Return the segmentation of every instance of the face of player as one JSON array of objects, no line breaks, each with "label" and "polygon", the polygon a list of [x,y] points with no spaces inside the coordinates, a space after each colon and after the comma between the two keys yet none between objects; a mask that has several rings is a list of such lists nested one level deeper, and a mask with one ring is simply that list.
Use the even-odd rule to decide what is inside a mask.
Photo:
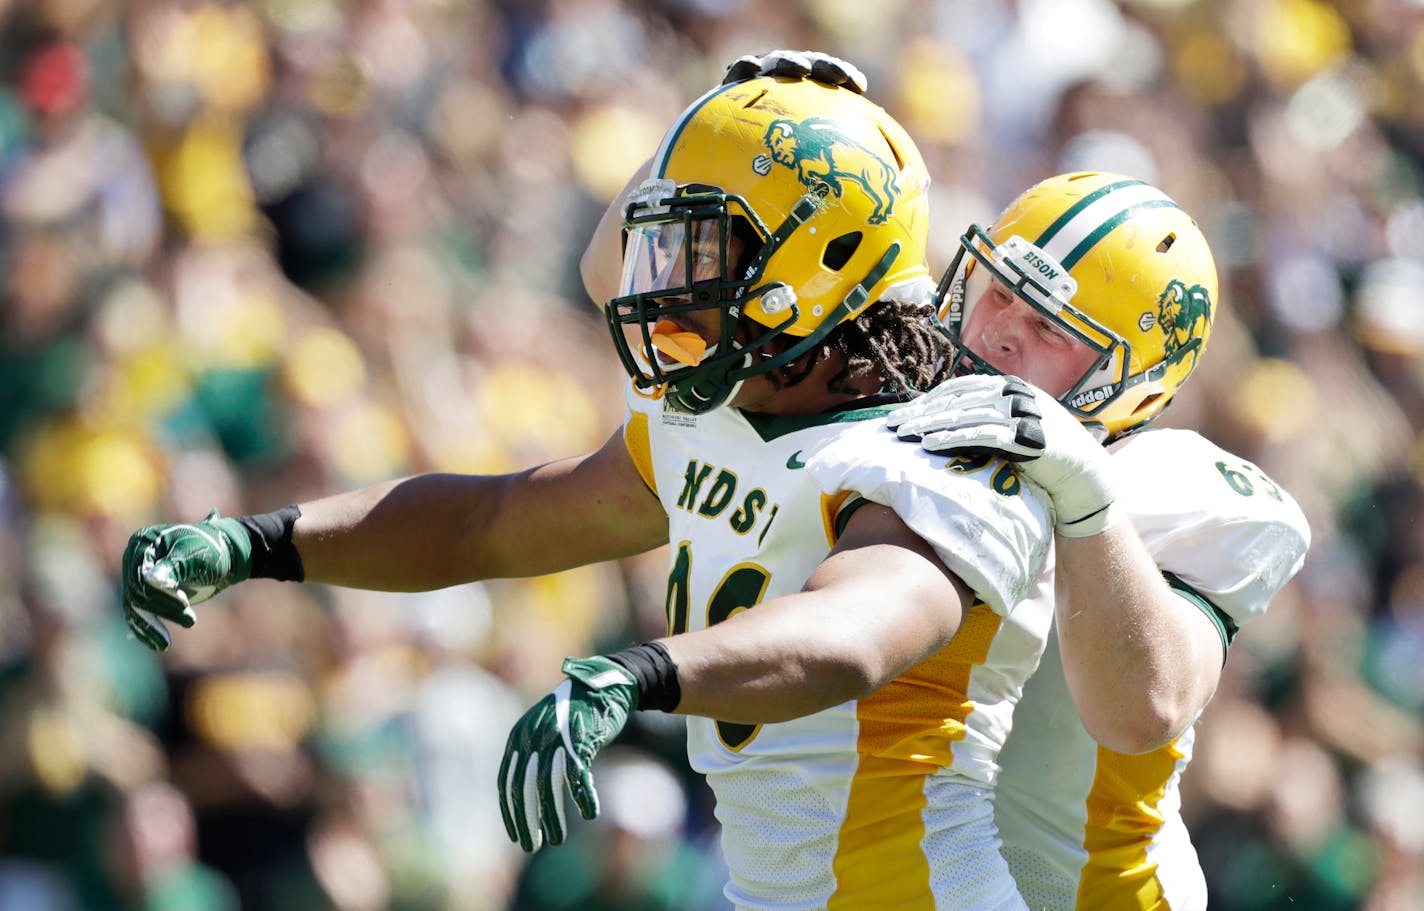
[{"label": "face of player", "polygon": [[1069,335],[1045,315],[1017,296],[1003,283],[994,278],[972,304],[960,334],[962,344],[1000,372],[1019,376],[1057,398],[1062,396],[1094,365],[1097,355],[1089,346]]},{"label": "face of player", "polygon": [[[662,312],[655,312],[653,321],[669,329],[668,323],[675,325],[677,332],[690,332],[700,337],[709,347],[717,344],[720,337],[721,309],[682,309],[690,300],[689,283],[720,279],[722,264],[719,233],[715,222],[709,220],[692,222],[693,237],[686,239],[684,223],[676,222],[636,229],[630,232],[621,292],[625,294],[667,292],[660,300]],[[733,235],[728,238],[727,263],[737,263],[746,247],[741,238]],[[679,366],[678,360],[659,349],[654,354],[663,366],[669,368]]]},{"label": "face of player", "polygon": [[[724,312],[732,303],[726,300],[691,306],[702,290],[694,287],[698,282],[725,281],[744,268],[758,241],[737,230],[727,231],[725,257],[722,252],[723,234],[716,219],[649,221],[629,227],[624,239],[624,267],[619,296],[642,296],[648,304],[638,323],[624,323],[624,331],[629,347],[655,363],[672,384],[700,382],[676,376],[719,356],[721,364],[749,365],[752,358],[772,356],[800,340],[791,336],[764,340],[765,328],[744,318],[736,325],[734,341],[744,346],[758,340],[754,350],[721,351]],[[760,372],[725,387],[729,395],[719,403],[764,413],[810,413],[840,402],[846,394],[827,394],[823,383],[780,384],[767,372]],[[649,345],[644,345],[643,328],[647,327]]]}]

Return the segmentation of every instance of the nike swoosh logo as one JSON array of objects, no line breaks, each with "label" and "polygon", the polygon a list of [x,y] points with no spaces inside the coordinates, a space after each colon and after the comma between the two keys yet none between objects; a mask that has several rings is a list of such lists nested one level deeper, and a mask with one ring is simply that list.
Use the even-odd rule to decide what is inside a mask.
[{"label": "nike swoosh logo", "polygon": [[789,457],[786,463],[786,468],[793,470],[801,469],[805,467],[806,463],[800,460],[799,457],[802,451],[798,450]]}]

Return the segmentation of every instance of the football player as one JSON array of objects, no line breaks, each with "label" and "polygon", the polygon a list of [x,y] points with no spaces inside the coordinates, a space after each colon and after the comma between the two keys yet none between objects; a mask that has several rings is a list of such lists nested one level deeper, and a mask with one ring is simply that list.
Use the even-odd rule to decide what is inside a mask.
[{"label": "football player", "polygon": [[[1240,622],[1260,613],[1303,563],[1310,531],[1295,501],[1256,467],[1187,430],[1140,431],[1167,406],[1200,361],[1215,315],[1217,280],[1211,252],[1196,223],[1166,195],[1143,182],[1108,174],[1081,173],[1053,177],[1021,195],[989,229],[970,227],[937,295],[961,376],[886,419],[903,435],[943,454],[980,458],[991,452],[1019,461],[1022,472],[1054,496],[1060,592],[1056,636],[1015,715],[996,798],[1005,851],[1025,898],[1034,909],[1141,908],[1199,909],[1205,906],[1205,882],[1180,813],[1177,783],[1191,755],[1193,723],[1215,690],[1227,648]],[[851,64],[821,55],[777,51],[733,63],[729,78],[756,68],[792,75],[851,74],[863,91],[864,79]],[[592,246],[581,265],[590,287],[606,286],[607,234],[602,247]]]},{"label": "football player", "polygon": [[928,907],[1024,909],[994,835],[991,788],[1012,705],[1047,640],[1052,614],[1051,577],[1043,572],[1052,539],[1047,499],[1000,458],[947,459],[898,440],[881,418],[914,390],[930,388],[950,362],[932,317],[925,257],[928,176],[917,148],[895,121],[856,91],[811,80],[761,77],[720,86],[691,105],[669,130],[623,213],[621,276],[605,310],[614,345],[628,373],[626,423],[595,453],[500,477],[424,475],[263,515],[151,527],[134,534],[124,560],[125,610],[134,633],[157,649],[168,644],[163,618],[191,626],[196,602],[253,574],[404,591],[491,577],[537,574],[668,546],[668,637],[609,655],[567,660],[564,680],[514,726],[498,777],[509,836],[529,851],[566,837],[565,788],[585,818],[598,812],[591,762],[636,709],[687,713],[689,757],[715,791],[732,903],[743,908]]},{"label": "football player", "polygon": [[1047,179],[1015,199],[989,228],[971,225],[939,289],[942,316],[956,349],[956,377],[890,418],[900,434],[946,456],[994,453],[1010,458],[1054,499],[1058,582],[1054,637],[1017,708],[996,788],[996,815],[1010,868],[1029,907],[1048,911],[1206,908],[1205,880],[1181,816],[1178,782],[1192,754],[1192,725],[1214,693],[1232,639],[1241,624],[1259,615],[1303,563],[1310,531],[1295,501],[1258,468],[1189,430],[1148,428],[1200,363],[1219,303],[1214,260],[1198,226],[1171,198],[1141,181],[1108,173],[1072,173]]}]

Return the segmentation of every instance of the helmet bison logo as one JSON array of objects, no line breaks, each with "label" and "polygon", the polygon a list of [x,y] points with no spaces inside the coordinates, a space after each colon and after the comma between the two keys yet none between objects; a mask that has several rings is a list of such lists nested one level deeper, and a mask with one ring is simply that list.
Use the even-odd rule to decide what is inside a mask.
[{"label": "helmet bison logo", "polygon": [[[843,197],[845,181],[855,184],[874,205],[867,223],[882,224],[889,218],[899,194],[895,170],[874,152],[844,135],[832,119],[810,118],[798,122],[782,118],[772,121],[762,141],[776,163],[793,171],[801,184],[820,196]],[[851,170],[838,163],[837,156],[843,149],[856,154],[857,166]]]},{"label": "helmet bison logo", "polygon": [[1166,359],[1170,363],[1182,360],[1189,355],[1195,360],[1200,354],[1202,338],[1212,319],[1212,304],[1207,290],[1200,285],[1187,286],[1181,280],[1173,279],[1159,297],[1157,322],[1164,334]]}]

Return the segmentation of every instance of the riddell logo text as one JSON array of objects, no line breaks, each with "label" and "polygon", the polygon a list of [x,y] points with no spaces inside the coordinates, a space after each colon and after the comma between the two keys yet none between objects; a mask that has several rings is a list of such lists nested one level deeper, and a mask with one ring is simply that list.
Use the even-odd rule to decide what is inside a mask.
[{"label": "riddell logo text", "polygon": [[1070,401],[1070,405],[1075,408],[1080,408],[1085,405],[1104,401],[1108,398],[1112,391],[1112,387],[1105,386],[1083,392],[1074,397]]}]

